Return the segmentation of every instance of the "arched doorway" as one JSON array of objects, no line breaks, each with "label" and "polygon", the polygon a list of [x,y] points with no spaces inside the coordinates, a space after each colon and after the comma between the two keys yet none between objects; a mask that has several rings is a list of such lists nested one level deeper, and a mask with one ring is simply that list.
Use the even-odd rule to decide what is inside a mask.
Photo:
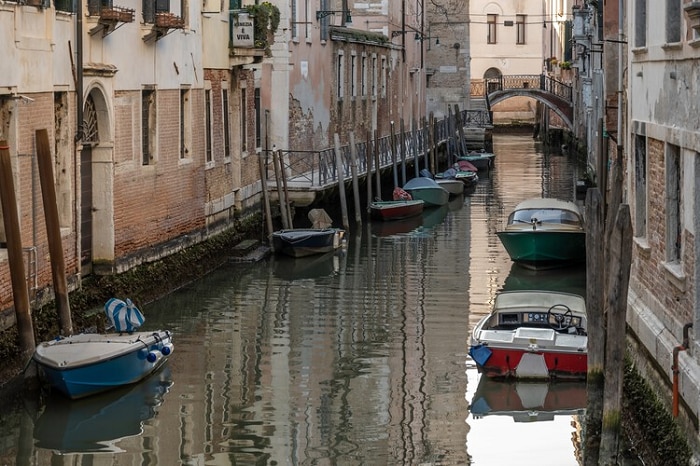
[{"label": "arched doorway", "polygon": [[85,101],[83,117],[83,144],[80,163],[81,209],[81,268],[83,276],[92,272],[93,246],[93,183],[92,160],[92,150],[99,142],[99,132],[96,107],[91,93]]},{"label": "arched doorway", "polygon": [[494,67],[487,69],[484,73],[484,80],[487,84],[486,92],[491,93],[501,89],[501,82],[502,74],[500,70]]}]

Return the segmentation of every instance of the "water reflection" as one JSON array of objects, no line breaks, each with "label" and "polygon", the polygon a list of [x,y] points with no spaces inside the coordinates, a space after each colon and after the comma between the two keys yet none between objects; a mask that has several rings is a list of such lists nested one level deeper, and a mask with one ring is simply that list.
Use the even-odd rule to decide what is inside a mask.
[{"label": "water reflection", "polygon": [[523,267],[517,264],[512,264],[510,270],[502,286],[502,291],[527,290],[540,290],[546,287],[546,290],[553,291],[573,293],[585,297],[586,295],[586,270],[585,265],[578,265],[545,270],[534,270]]},{"label": "water reflection", "polygon": [[325,254],[296,258],[279,255],[275,256],[272,260],[273,268],[275,276],[283,280],[299,280],[323,277],[331,275],[339,272],[342,260],[344,262],[344,251],[339,252],[330,252]]},{"label": "water reflection", "polygon": [[516,422],[527,422],[550,421],[559,415],[583,415],[587,404],[586,381],[537,382],[533,381],[500,381],[481,375],[470,405],[470,412],[474,419],[478,419],[491,415],[509,416]]},{"label": "water reflection", "polygon": [[[519,276],[494,233],[520,199],[546,194],[566,198],[565,188],[574,178],[567,158],[549,158],[537,150],[530,136],[495,136],[496,167],[481,178],[475,192],[416,219],[417,224],[403,226],[405,231],[382,232],[391,222],[366,224],[349,238],[344,255],[313,258],[309,263],[285,262],[276,257],[256,264],[232,263],[157,302],[143,307],[149,326],[172,329],[178,356],[167,361],[173,383],[152,417],[142,421],[142,432],[111,443],[121,451],[76,454],[73,464],[339,464],[570,464],[577,461],[571,439],[573,416],[556,416],[553,422],[514,423],[511,417],[487,415],[475,420],[468,410],[480,381],[466,354],[470,329],[489,310],[494,295],[505,287],[530,286],[519,283],[531,279],[544,286],[561,276]],[[2,449],[0,464],[49,464],[56,456],[47,442],[27,446],[23,434],[28,428],[30,443],[39,422],[16,411],[2,413],[5,429],[0,431],[3,445],[24,445],[20,450]],[[513,461],[503,440],[531,446]],[[515,434],[506,434],[506,424],[526,426]]]},{"label": "water reflection", "polygon": [[61,454],[88,452],[124,452],[118,444],[121,440],[143,434],[143,422],[156,416],[158,408],[172,385],[170,370],[166,365],[164,369],[150,376],[141,383],[110,392],[79,400],[70,400],[57,393],[52,393],[34,426],[34,438],[38,448],[49,449]]},{"label": "water reflection", "polygon": [[582,431],[585,420],[586,394],[586,382],[522,383],[495,381],[468,371],[470,382],[478,380],[477,390],[466,395],[471,398],[470,415],[467,421],[472,427],[469,433],[467,445],[473,464],[551,465],[583,465],[583,444]]}]

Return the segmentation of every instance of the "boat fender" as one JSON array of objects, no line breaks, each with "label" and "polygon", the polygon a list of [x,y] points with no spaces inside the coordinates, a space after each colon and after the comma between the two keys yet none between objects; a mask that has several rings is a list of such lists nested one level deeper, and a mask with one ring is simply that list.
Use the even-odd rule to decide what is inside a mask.
[{"label": "boat fender", "polygon": [[161,349],[161,353],[165,356],[169,356],[172,352],[174,348],[173,344],[171,343],[166,343]]},{"label": "boat fender", "polygon": [[487,347],[483,345],[478,345],[470,347],[469,354],[476,363],[480,366],[484,367],[493,352]]},{"label": "boat fender", "polygon": [[146,358],[148,362],[153,363],[155,363],[163,357],[163,353],[160,353],[162,352],[157,350],[153,350],[148,353]]}]

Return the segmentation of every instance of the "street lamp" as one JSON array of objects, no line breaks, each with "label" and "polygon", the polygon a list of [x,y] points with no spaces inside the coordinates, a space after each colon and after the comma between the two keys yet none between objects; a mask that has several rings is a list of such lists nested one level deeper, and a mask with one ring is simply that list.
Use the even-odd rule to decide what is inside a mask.
[{"label": "street lamp", "polygon": [[345,23],[352,23],[351,11],[347,10],[319,10],[315,12],[317,21],[330,15],[339,14],[345,14]]}]

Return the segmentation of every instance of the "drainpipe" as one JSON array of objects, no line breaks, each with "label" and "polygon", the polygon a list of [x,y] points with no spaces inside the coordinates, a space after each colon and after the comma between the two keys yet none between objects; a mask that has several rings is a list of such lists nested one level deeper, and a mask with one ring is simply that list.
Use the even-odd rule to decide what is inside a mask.
[{"label": "drainpipe", "polygon": [[689,329],[693,327],[693,323],[686,323],[683,328],[683,341],[681,345],[674,347],[673,352],[673,363],[672,367],[673,377],[673,392],[672,396],[673,416],[674,418],[678,417],[679,406],[679,399],[678,388],[679,384],[678,377],[680,371],[678,364],[679,352],[687,350],[689,343]]}]

